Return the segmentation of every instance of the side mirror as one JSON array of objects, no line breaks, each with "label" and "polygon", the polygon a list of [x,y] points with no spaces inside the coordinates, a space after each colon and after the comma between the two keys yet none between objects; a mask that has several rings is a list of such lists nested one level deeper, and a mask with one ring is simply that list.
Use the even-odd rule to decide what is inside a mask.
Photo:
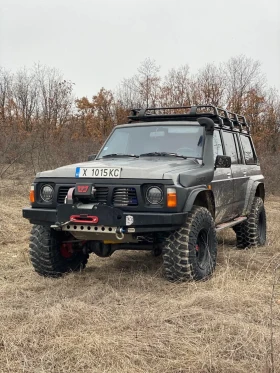
[{"label": "side mirror", "polygon": [[93,154],[88,156],[88,161],[92,161],[96,159],[97,154]]},{"label": "side mirror", "polygon": [[222,155],[217,155],[215,163],[215,168],[230,168],[231,166],[231,158],[230,156]]}]

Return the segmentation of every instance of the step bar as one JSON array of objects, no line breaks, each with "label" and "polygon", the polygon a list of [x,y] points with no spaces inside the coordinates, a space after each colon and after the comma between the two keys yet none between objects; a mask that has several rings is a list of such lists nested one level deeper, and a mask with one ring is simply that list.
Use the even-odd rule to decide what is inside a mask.
[{"label": "step bar", "polygon": [[218,231],[223,230],[223,229],[232,227],[248,219],[246,218],[248,217],[242,216],[237,218],[236,218],[231,221],[227,222],[228,223],[223,223],[216,226],[216,231]]}]

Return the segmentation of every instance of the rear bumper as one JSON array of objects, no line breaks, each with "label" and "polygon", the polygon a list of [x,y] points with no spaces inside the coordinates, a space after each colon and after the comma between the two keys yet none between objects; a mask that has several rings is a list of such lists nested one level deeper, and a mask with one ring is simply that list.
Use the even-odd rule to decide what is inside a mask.
[{"label": "rear bumper", "polygon": [[[29,220],[33,224],[44,225],[63,224],[70,221],[73,216],[80,216],[81,223],[85,221],[89,215],[90,216],[96,218],[97,222],[95,223],[90,222],[85,224],[121,227],[128,232],[133,230],[136,232],[151,232],[171,230],[176,229],[184,223],[186,215],[186,213],[159,213],[125,212],[117,208],[106,206],[95,206],[94,208],[90,209],[79,208],[75,206],[66,204],[58,206],[58,209],[41,209],[28,207],[23,209],[23,217]],[[81,224],[77,220],[75,224]]]}]

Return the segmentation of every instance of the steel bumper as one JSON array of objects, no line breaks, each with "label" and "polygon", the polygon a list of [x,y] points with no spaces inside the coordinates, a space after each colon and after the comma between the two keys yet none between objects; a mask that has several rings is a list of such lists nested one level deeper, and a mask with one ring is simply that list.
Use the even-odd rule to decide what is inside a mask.
[{"label": "steel bumper", "polygon": [[77,206],[64,204],[66,205],[61,205],[56,209],[43,209],[28,207],[23,209],[23,217],[29,220],[31,224],[46,225],[61,225],[67,223],[82,224],[99,225],[121,227],[128,231],[133,231],[133,227],[136,232],[161,231],[176,229],[184,223],[186,215],[186,213],[145,213],[129,211],[131,212],[125,212],[118,208],[107,206],[94,206],[91,208],[81,208]]}]

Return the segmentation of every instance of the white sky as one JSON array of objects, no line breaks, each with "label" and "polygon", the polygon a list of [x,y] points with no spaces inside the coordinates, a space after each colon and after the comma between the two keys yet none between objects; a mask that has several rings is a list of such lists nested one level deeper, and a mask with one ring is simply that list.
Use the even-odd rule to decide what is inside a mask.
[{"label": "white sky", "polygon": [[261,62],[263,72],[267,75],[268,84],[280,90],[280,0],[145,0],[0,0],[0,65],[8,70],[15,71],[23,66],[30,67],[36,62],[59,69],[65,78],[75,82],[75,92],[78,97],[94,95],[103,86],[108,89],[114,89],[121,80],[134,74],[142,61],[148,57],[155,59],[163,74],[170,69],[188,63],[193,73],[208,62],[222,62],[236,55],[243,54]]}]

